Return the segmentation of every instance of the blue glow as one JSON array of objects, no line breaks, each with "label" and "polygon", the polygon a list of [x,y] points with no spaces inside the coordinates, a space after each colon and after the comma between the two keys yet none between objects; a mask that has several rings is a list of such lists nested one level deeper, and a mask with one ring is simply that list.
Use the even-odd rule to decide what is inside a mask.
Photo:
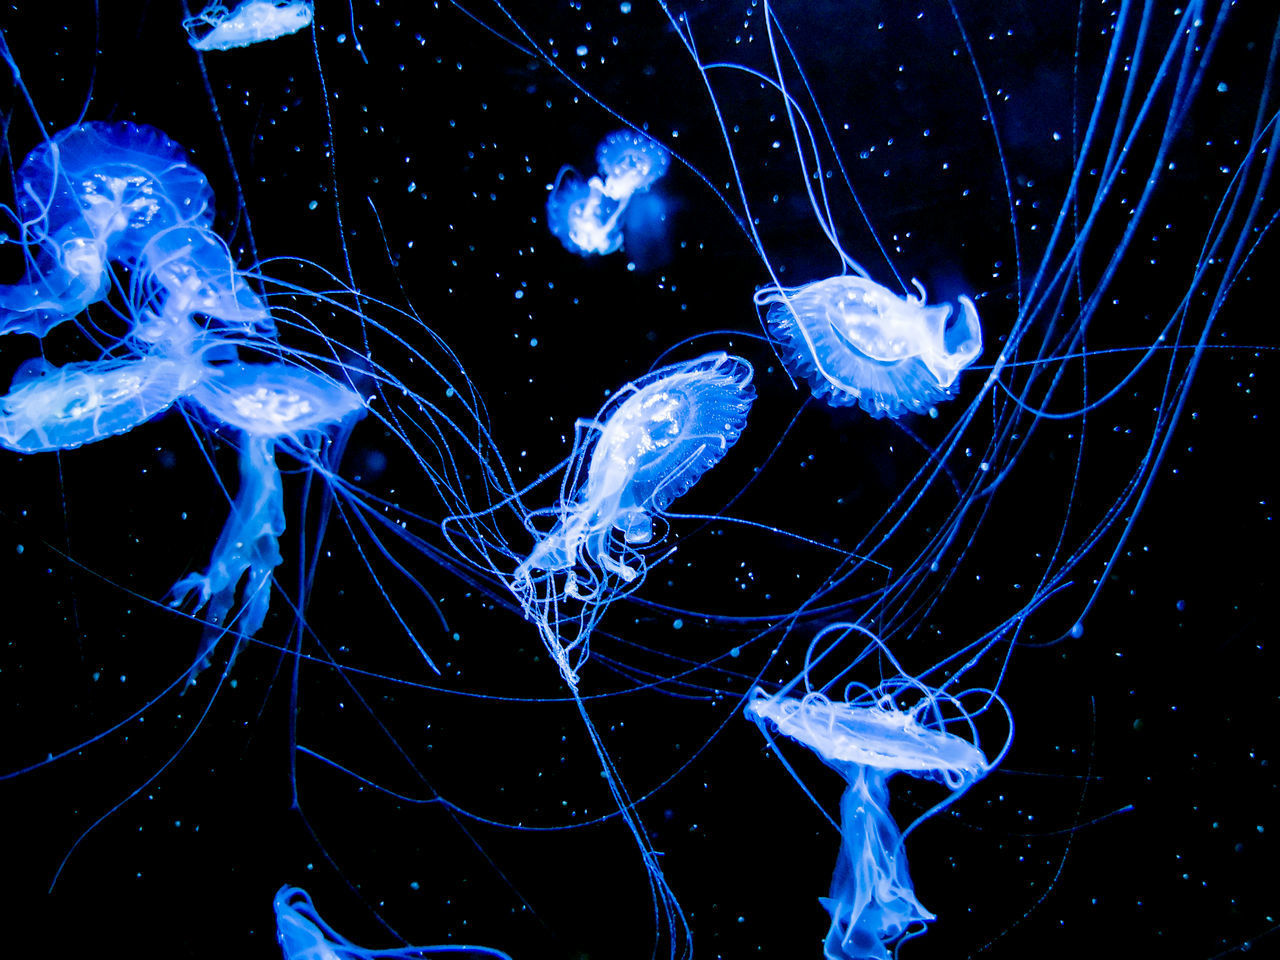
[{"label": "blue glow", "polygon": [[[737,443],[755,396],[752,367],[747,361],[722,352],[657,369],[617,390],[592,420],[578,421],[574,455],[561,483],[562,498],[556,506],[530,514],[529,527],[540,540],[516,569],[510,584],[528,620],[533,621],[566,682],[575,687],[579,670],[589,654],[589,638],[595,623],[617,594],[636,588],[643,580],[646,565],[641,549],[655,540],[655,522]],[[565,600],[584,605],[573,637],[561,636],[560,607]],[[553,517],[556,523],[547,534],[538,534],[534,522]]]},{"label": "blue glow", "polygon": [[189,44],[198,51],[221,51],[243,47],[293,34],[309,26],[314,18],[313,0],[243,0],[232,9],[215,0],[195,15],[183,21],[183,26],[189,36]]},{"label": "blue glow", "polygon": [[188,394],[207,373],[200,361],[152,354],[132,359],[72,363],[61,367],[44,364],[19,372],[7,394],[0,398],[0,445],[21,454],[65,450],[126,432],[166,411],[177,401]]},{"label": "blue glow", "polygon": [[86,307],[105,298],[109,292],[108,265],[113,259],[129,267],[137,263],[146,244],[164,231],[182,226],[205,230],[212,221],[212,190],[203,174],[187,162],[184,150],[160,131],[144,124],[89,122],[70,127],[31,150],[16,176],[16,211],[23,232],[16,241],[25,249],[27,278],[23,283],[0,287],[0,333],[27,332],[43,337],[52,327],[81,313]]},{"label": "blue glow", "polygon": [[629,213],[635,197],[644,195],[667,171],[670,161],[668,150],[642,133],[626,130],[608,135],[599,145],[596,156],[599,173],[585,180],[571,167],[562,167],[550,191],[546,207],[549,230],[572,252],[605,255],[620,249],[633,229],[649,244],[665,217],[665,206],[654,197],[635,213]]},{"label": "blue glow", "polygon": [[318,913],[308,893],[303,889],[286,885],[280,888],[274,899],[277,936],[284,960],[407,960],[435,955],[458,955],[496,960],[511,960],[509,955],[495,948],[459,944],[373,949],[357,946],[333,929]]},{"label": "blue glow", "polygon": [[935,402],[953,397],[952,388],[959,373],[981,354],[982,336],[976,309],[969,298],[961,296],[959,313],[953,318],[951,305],[925,306],[923,288],[918,299],[898,297],[881,285],[859,276],[843,275],[793,288],[766,287],[756,293],[756,306],[767,306],[768,329],[780,342],[783,356],[792,374],[809,382],[814,395],[834,406],[856,405],[875,417],[896,417],[905,412],[926,413]]},{"label": "blue glow", "polygon": [[[1004,704],[992,690],[980,690],[951,694],[899,673],[874,687],[850,683],[846,689],[847,700],[832,700],[821,690],[808,690],[801,698],[786,694],[798,684],[811,682],[816,667],[851,636],[868,635],[865,629],[852,624],[834,624],[821,630],[810,645],[803,673],[775,694],[756,689],[744,709],[772,745],[775,732],[807,747],[847,781],[840,805],[840,850],[828,897],[820,900],[832,919],[824,948],[828,960],[888,960],[903,939],[920,935],[935,916],[918,901],[908,870],[903,836],[889,811],[888,781],[897,771],[945,784],[952,796],[917,820],[914,826],[956,800],[1000,761],[1012,740],[1012,723],[1001,755],[989,763],[978,745],[974,718],[993,703]],[[871,635],[871,642],[848,665],[840,665],[839,680],[874,653],[898,665],[882,642]],[[985,698],[985,705],[973,712],[963,706],[977,695]],[[950,732],[949,725],[961,725],[969,738]],[[909,698],[914,703],[908,710],[898,705]],[[830,639],[830,643],[815,658],[814,651]]]},{"label": "blue glow", "polygon": [[274,455],[279,443],[301,460],[327,465],[331,445],[325,431],[346,433],[363,412],[363,403],[350,389],[316,373],[279,364],[261,365],[233,364],[217,368],[194,389],[190,399],[215,420],[240,431],[240,485],[206,572],[186,576],[172,587],[172,606],[190,606],[195,613],[203,612],[205,628],[189,678],[192,682],[209,663],[210,656],[220,639],[230,632],[238,638],[227,667],[264,623],[270,604],[272,570],[283,561],[277,544],[286,527],[281,477]]}]

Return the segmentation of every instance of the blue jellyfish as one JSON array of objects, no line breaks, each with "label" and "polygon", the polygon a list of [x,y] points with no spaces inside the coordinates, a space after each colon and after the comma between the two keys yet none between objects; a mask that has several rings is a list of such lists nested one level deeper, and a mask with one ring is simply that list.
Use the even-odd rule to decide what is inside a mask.
[{"label": "blue jellyfish", "polygon": [[[750,362],[722,352],[660,368],[620,388],[591,420],[579,421],[573,458],[562,482],[562,498],[557,506],[533,515],[555,517],[554,527],[540,537],[532,552],[517,567],[510,584],[528,619],[534,622],[567,683],[576,686],[578,669],[587,657],[590,630],[619,587],[635,587],[643,577],[644,561],[638,549],[655,539],[654,520],[724,456],[740,435],[755,395]],[[559,604],[568,599],[585,604],[576,637],[567,641],[558,634]]]},{"label": "blue jellyfish", "polygon": [[32,150],[17,172],[16,212],[23,231],[17,240],[26,250],[27,276],[24,282],[0,287],[0,333],[25,332],[43,336],[49,329],[106,297],[110,289],[107,264],[114,260],[132,267],[146,244],[161,231],[184,225],[205,229],[212,221],[212,191],[204,175],[187,161],[185,151],[160,131],[144,124],[88,122],[67,128]]},{"label": "blue jellyfish", "polygon": [[[669,165],[669,153],[664,147],[643,134],[628,130],[609,134],[597,148],[598,175],[585,180],[570,167],[561,168],[546,203],[549,229],[572,252],[604,255],[622,248],[628,223],[628,213],[633,197],[644,193],[664,175]],[[646,206],[642,213],[645,227],[665,214],[659,204]]]},{"label": "blue jellyfish", "polygon": [[[331,432],[343,436],[364,412],[364,403],[353,390],[319,373],[279,363],[263,364],[231,363],[217,367],[191,392],[190,403],[218,424],[232,427],[240,433],[240,486],[206,571],[186,576],[173,586],[171,604],[176,607],[192,601],[196,612],[204,611],[205,631],[188,679],[195,680],[221,637],[231,631],[238,637],[231,660],[264,623],[269,606],[272,571],[282,560],[277,543],[285,528],[283,493],[275,453],[279,445],[307,462],[322,457],[329,445]],[[232,617],[238,588],[247,575],[239,611]]]},{"label": "blue jellyfish", "polygon": [[15,376],[9,393],[0,398],[0,445],[22,454],[70,449],[111,436],[121,434],[157,416],[193,390],[209,369],[198,359],[153,354],[134,358],[73,363],[58,368],[37,357],[23,365]]},{"label": "blue jellyfish", "polygon": [[573,169],[565,167],[560,171],[549,195],[546,208],[549,228],[571,252],[606,255],[622,247],[623,235],[620,219],[623,209],[623,204],[604,195],[602,182],[594,176],[585,182]]},{"label": "blue jellyfish", "polygon": [[632,130],[622,130],[608,135],[598,146],[596,156],[599,175],[603,182],[603,193],[612,199],[622,201],[639,192],[646,191],[667,172],[670,162],[669,152],[650,137]]},{"label": "blue jellyfish", "polygon": [[199,13],[184,20],[182,25],[188,34],[190,46],[199,51],[229,50],[283,37],[297,32],[309,26],[315,17],[312,0],[243,0],[231,10],[218,0],[214,0]]},{"label": "blue jellyfish", "polygon": [[780,344],[784,361],[792,374],[809,382],[814,395],[834,406],[859,406],[874,417],[897,417],[906,412],[925,413],[938,401],[950,398],[957,375],[981,354],[982,336],[977,310],[969,297],[960,296],[957,316],[949,304],[926,306],[924,288],[917,283],[919,298],[896,296],[891,290],[863,276],[845,274],[795,287],[767,286],[755,293],[756,306],[767,306],[767,328]]},{"label": "blue jellyfish", "polygon": [[[840,805],[841,845],[828,897],[820,899],[831,918],[824,954],[831,960],[889,960],[889,948],[903,939],[924,932],[924,924],[936,918],[917,899],[908,869],[901,833],[888,809],[888,780],[897,772],[941,782],[952,794],[925,817],[954,802],[1003,758],[1008,742],[994,762],[989,762],[978,745],[973,715],[961,706],[961,700],[975,692],[985,693],[988,703],[1003,703],[990,691],[968,691],[960,695],[932,689],[916,678],[894,677],[874,688],[862,687],[856,695],[835,702],[821,691],[809,690],[800,698],[786,694],[801,678],[807,685],[812,669],[849,635],[864,630],[851,624],[833,624],[821,631],[810,646],[803,674],[772,696],[757,688],[747,702],[744,715],[753,720],[771,743],[776,732],[807,747],[847,781]],[[840,669],[841,677],[874,651],[894,660],[877,638],[853,662]],[[834,632],[838,636],[820,657],[813,658],[815,646]],[[948,724],[967,726],[968,739],[948,731]],[[910,695],[919,699],[911,709],[902,709],[897,702]],[[943,719],[949,707],[960,716]]]},{"label": "blue jellyfish", "polygon": [[453,944],[376,949],[360,947],[342,936],[319,915],[308,893],[301,888],[285,885],[277,891],[273,903],[277,927],[277,938],[285,960],[407,960],[445,954],[469,956],[494,960],[511,960],[509,955],[498,949],[484,946]]}]

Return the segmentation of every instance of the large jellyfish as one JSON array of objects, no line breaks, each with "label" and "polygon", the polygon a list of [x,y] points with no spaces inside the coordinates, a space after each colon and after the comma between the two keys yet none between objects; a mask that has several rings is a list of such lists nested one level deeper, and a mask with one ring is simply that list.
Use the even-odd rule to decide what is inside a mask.
[{"label": "large jellyfish", "polygon": [[[726,455],[741,434],[755,394],[752,367],[746,360],[721,352],[660,368],[620,388],[591,420],[579,421],[576,452],[562,482],[562,500],[553,508],[535,512],[534,517],[555,517],[555,523],[516,569],[510,584],[528,619],[534,622],[567,683],[576,685],[580,666],[588,656],[590,631],[616,593],[639,584],[645,569],[639,548],[655,539],[654,520]],[[584,604],[575,636],[566,640],[560,633],[560,605],[565,600]]]},{"label": "large jellyfish", "polygon": [[[629,130],[611,133],[598,145],[596,158],[599,174],[585,180],[571,167],[562,168],[550,190],[546,207],[548,227],[571,252],[602,255],[611,253],[623,247],[633,197],[646,191],[666,173],[670,160],[668,151],[649,136]],[[659,205],[646,207],[639,215],[647,220],[664,216]],[[636,228],[649,228],[649,223],[636,223]]]},{"label": "large jellyfish", "polygon": [[[282,561],[277,542],[285,528],[283,493],[275,453],[280,446],[305,460],[326,458],[332,446],[340,453],[346,434],[365,409],[362,399],[351,389],[320,373],[279,363],[247,364],[237,362],[218,367],[193,390],[190,400],[216,423],[236,429],[240,435],[240,484],[228,518],[205,572],[184,577],[173,588],[173,605],[180,606],[192,600],[196,611],[204,610],[205,631],[189,676],[192,681],[207,664],[209,656],[221,637],[231,632],[238,638],[231,660],[262,625],[269,607],[272,571]],[[235,596],[244,579],[241,604],[237,610]]]},{"label": "large jellyfish", "polygon": [[132,267],[150,241],[165,230],[182,226],[207,229],[212,220],[212,191],[204,175],[188,162],[184,149],[156,128],[132,122],[86,122],[67,128],[32,150],[16,173],[16,210],[22,233],[16,240],[26,253],[27,279],[17,284],[0,287],[0,333],[25,332],[39,336],[109,295],[108,264],[114,260]]},{"label": "large jellyfish", "polygon": [[[833,624],[818,633],[811,645],[804,673],[774,695],[756,688],[744,709],[772,744],[774,732],[804,745],[846,780],[840,807],[841,844],[828,898],[821,901],[831,918],[824,954],[831,960],[889,960],[891,947],[907,937],[919,935],[935,916],[918,901],[907,866],[903,836],[889,811],[888,780],[897,772],[940,782],[951,791],[951,796],[926,816],[953,802],[992,768],[1005,753],[990,762],[979,747],[973,717],[962,702],[976,692],[984,695],[987,706],[1000,701],[991,691],[967,691],[959,695],[932,689],[919,680],[898,675],[874,687],[847,686],[857,692],[843,700],[833,700],[820,690],[809,690],[801,697],[787,695],[802,679],[807,685],[813,668],[849,635],[865,631],[851,624]],[[843,677],[873,651],[894,660],[877,638],[838,673]],[[814,648],[834,633],[835,639],[817,658],[813,657]],[[949,731],[951,724],[963,727],[967,738]],[[898,704],[909,697],[916,701],[908,710]]]},{"label": "large jellyfish", "polygon": [[190,46],[199,51],[220,51],[243,47],[296,33],[310,25],[314,18],[314,7],[311,0],[243,0],[231,9],[218,0],[213,0],[197,14],[183,21],[183,27],[188,32]]},{"label": "large jellyfish", "polygon": [[285,885],[276,893],[273,905],[276,918],[277,939],[285,960],[406,960],[446,955],[458,955],[495,960],[511,960],[508,954],[495,948],[462,944],[452,944],[375,949],[360,947],[341,935],[319,915],[308,893],[301,888]]},{"label": "large jellyfish", "polygon": [[756,292],[755,303],[767,307],[767,326],[780,343],[784,360],[792,374],[809,382],[814,395],[834,406],[859,406],[874,417],[896,417],[905,412],[927,413],[935,402],[950,398],[958,374],[979,356],[983,342],[977,310],[969,297],[961,296],[956,317],[950,304],[926,305],[923,287],[918,287],[919,298],[901,297],[866,277],[844,274],[793,288],[768,286]]}]

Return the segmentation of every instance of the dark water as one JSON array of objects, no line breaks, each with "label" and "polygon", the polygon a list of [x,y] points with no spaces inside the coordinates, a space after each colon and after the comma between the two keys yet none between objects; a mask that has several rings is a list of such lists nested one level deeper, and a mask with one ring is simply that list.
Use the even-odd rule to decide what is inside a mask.
[{"label": "dark water", "polygon": [[[879,520],[903,515],[896,498],[979,389],[1025,299],[1093,107],[1116,4],[958,4],[973,59],[946,4],[778,3],[775,8],[869,218],[902,278],[919,277],[934,298],[975,297],[989,347],[936,420],[900,426],[818,407],[792,388],[759,333],[750,294],[770,277],[731,211],[742,207],[702,80],[659,7],[557,2],[511,6],[355,2],[357,53],[347,6],[321,3],[315,32],[204,59],[207,87],[174,3],[23,3],[0,10],[0,23],[42,120],[53,131],[85,118],[152,122],[187,147],[217,189],[220,229],[243,266],[277,257],[309,259],[373,297],[417,314],[451,346],[487,404],[495,440],[521,483],[565,457],[574,422],[688,336],[723,330],[681,350],[734,349],[756,363],[760,395],[743,441],[678,506],[711,516],[755,477],[726,515],[763,526],[674,520],[681,551],[605,618],[581,687],[592,712],[689,920],[696,957],[818,957],[838,837],[738,712],[752,682],[790,679],[823,615],[801,618],[788,636],[757,634],[801,605],[833,570],[832,554],[778,531],[852,548]],[[1060,538],[1071,584],[1026,621],[1001,679],[1007,643],[974,668],[972,684],[1001,682],[1017,731],[1004,765],[907,842],[917,894],[939,919],[903,956],[1224,955],[1275,950],[1276,700],[1272,607],[1275,482],[1265,463],[1274,443],[1273,192],[1264,195],[1229,297],[1212,311],[1222,265],[1195,288],[1178,343],[1190,347],[1213,322],[1189,384],[1189,349],[1161,351],[1087,418],[1037,421],[1030,441],[994,465],[1006,482],[977,500],[955,547],[892,612],[873,610],[874,591],[918,560],[972,475],[1005,396],[994,390],[927,496],[838,596],[918,672],[1008,621],[1029,598]],[[665,956],[636,845],[617,817],[584,829],[524,830],[570,826],[614,811],[581,721],[528,623],[431,562],[402,552],[447,619],[335,518],[306,608],[305,660],[293,682],[295,619],[284,596],[214,698],[221,662],[183,697],[169,696],[85,751],[0,784],[2,917],[8,942],[71,957],[105,945],[141,956],[276,956],[271,896],[285,882],[304,886],[336,928],[361,944],[486,942],[520,958]],[[187,422],[172,414],[116,439],[59,456],[5,457],[0,530],[7,618],[0,632],[0,769],[21,768],[110,728],[157,695],[190,665],[199,630],[160,602],[174,579],[206,563],[226,501]],[[1242,3],[1226,21],[1127,252],[1051,407],[1070,411],[1116,385],[1174,314],[1256,122],[1277,107],[1264,83],[1276,23],[1261,4]],[[547,186],[566,162],[582,167],[620,119],[643,126],[682,157],[657,189],[668,210],[667,235],[641,250],[587,260],[565,252],[541,222]],[[713,73],[765,248],[784,283],[831,275],[840,263],[815,227],[780,102],[751,79]],[[437,502],[398,443],[371,418],[353,432],[343,469],[372,494],[429,514]],[[694,3],[687,12],[702,56],[769,68],[761,4]],[[1098,283],[1140,197],[1159,140],[1142,133],[1081,260],[1080,290]],[[880,280],[892,279],[824,146],[842,242]],[[10,170],[40,138],[30,108],[7,78],[0,96]],[[1150,87],[1181,8],[1155,3],[1137,71],[1139,96]],[[286,479],[290,519],[279,586],[295,596],[301,543],[304,480]],[[297,742],[406,797],[444,796],[472,817],[387,795],[289,748],[295,715]],[[334,339],[358,349],[361,329],[349,314],[303,299],[293,304]],[[896,778],[892,809],[906,823],[946,795],[939,786]],[[797,749],[787,756],[828,812],[837,808],[840,779]],[[428,397],[438,386],[384,337],[376,357]],[[387,607],[370,567],[444,674],[430,672]],[[76,837],[172,758],[165,771],[85,838],[47,889]],[[0,345],[5,376],[36,348],[17,336]],[[419,348],[421,329],[400,313],[369,310]],[[264,271],[321,287],[314,272],[270,261]],[[1108,577],[1077,638],[1068,635],[1104,570]],[[1136,523],[1122,540],[1149,466],[1155,476]],[[78,350],[70,330],[47,345],[62,360]],[[1099,166],[1120,102],[1106,99]],[[234,483],[234,457],[215,443],[223,483]],[[636,690],[645,670],[685,680]],[[982,731],[993,752],[1007,731],[998,721]],[[1160,462],[1170,411],[1186,399]],[[4,280],[22,268],[7,246]]]}]

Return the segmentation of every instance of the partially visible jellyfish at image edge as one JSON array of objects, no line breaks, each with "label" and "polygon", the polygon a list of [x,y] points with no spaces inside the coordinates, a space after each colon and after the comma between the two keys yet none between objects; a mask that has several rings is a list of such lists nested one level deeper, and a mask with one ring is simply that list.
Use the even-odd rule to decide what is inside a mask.
[{"label": "partially visible jellyfish at image edge", "polygon": [[493,960],[512,960],[508,954],[498,949],[484,946],[453,944],[376,949],[358,946],[340,934],[319,915],[308,893],[301,888],[285,885],[277,892],[273,903],[277,927],[277,938],[284,960],[409,960],[414,957],[423,960],[435,956],[456,955]]},{"label": "partially visible jellyfish at image edge", "polygon": [[[561,498],[554,507],[531,511],[523,522],[537,540],[532,552],[505,578],[569,685],[576,689],[579,669],[588,657],[591,631],[610,603],[639,586],[645,575],[645,559],[640,549],[656,540],[655,519],[724,457],[743,431],[755,395],[752,365],[742,358],[720,352],[659,368],[618,389],[593,418],[576,422],[574,449],[561,483]],[[563,606],[572,603],[581,605],[573,634],[562,636]],[[539,531],[537,520],[555,519],[549,532]],[[446,527],[468,519],[460,516],[446,521]]]},{"label": "partially visible jellyfish at image edge", "polygon": [[[1012,741],[1012,721],[1002,700],[992,691],[983,689],[951,694],[901,672],[873,687],[848,682],[842,700],[831,699],[824,690],[808,689],[808,679],[814,667],[850,635],[866,632],[853,624],[832,624],[820,631],[811,644],[803,672],[774,695],[757,688],[745,706],[745,717],[755,722],[776,752],[775,732],[803,745],[844,778],[846,785],[840,804],[841,845],[828,896],[820,899],[831,918],[824,951],[828,960],[888,960],[903,940],[923,934],[927,923],[937,918],[917,899],[907,865],[904,840],[915,826],[954,802],[1001,761]],[[889,811],[888,780],[897,772],[942,783],[952,794],[917,819],[906,831],[900,831]],[[998,755],[989,762],[979,745],[974,718],[994,703],[1004,710],[1010,733]],[[858,657],[838,670],[841,679],[874,653],[898,666],[880,640],[873,638]],[[983,697],[984,706],[971,712],[963,704],[975,696]],[[832,634],[836,638],[817,658],[812,652]],[[789,694],[802,680],[807,688],[802,697]],[[799,783],[798,774],[779,752],[779,758]],[[908,710],[898,704],[908,697],[916,701]],[[963,727],[966,737],[949,731],[950,726]]]},{"label": "partially visible jellyfish at image edge", "polygon": [[202,52],[234,49],[290,35],[310,26],[314,18],[313,0],[243,0],[232,9],[217,0],[213,0],[197,14],[183,20],[183,28],[187,31],[191,47]]},{"label": "partially visible jellyfish at image edge", "polygon": [[[627,230],[649,225],[628,222],[628,214],[634,197],[647,192],[666,173],[670,163],[669,151],[651,138],[630,130],[611,133],[599,144],[596,155],[598,174],[585,180],[571,167],[561,168],[551,188],[546,207],[549,229],[573,253],[606,255],[623,247]],[[661,205],[649,205],[638,215],[648,219],[664,216]]]},{"label": "partially visible jellyfish at image edge", "polygon": [[982,332],[977,311],[971,299],[961,295],[957,313],[950,304],[926,305],[924,288],[917,282],[918,298],[898,296],[887,288],[863,276],[845,274],[790,288],[773,285],[758,290],[754,298],[757,307],[767,307],[767,329],[779,344],[786,368],[795,376],[808,382],[814,396],[833,406],[858,406],[874,417],[897,417],[907,412],[928,413],[936,402],[951,398],[956,379],[982,352]]}]

